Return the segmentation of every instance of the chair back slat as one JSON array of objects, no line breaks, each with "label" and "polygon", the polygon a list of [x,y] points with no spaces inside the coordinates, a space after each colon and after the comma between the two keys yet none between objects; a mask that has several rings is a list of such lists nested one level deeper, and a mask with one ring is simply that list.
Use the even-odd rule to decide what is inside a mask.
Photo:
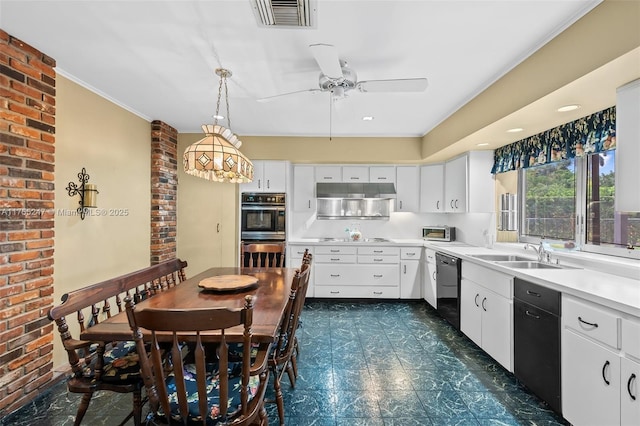
[{"label": "chair back slat", "polygon": [[277,268],[284,267],[286,246],[284,243],[251,243],[249,244],[243,244],[241,248],[241,266],[252,268]]}]

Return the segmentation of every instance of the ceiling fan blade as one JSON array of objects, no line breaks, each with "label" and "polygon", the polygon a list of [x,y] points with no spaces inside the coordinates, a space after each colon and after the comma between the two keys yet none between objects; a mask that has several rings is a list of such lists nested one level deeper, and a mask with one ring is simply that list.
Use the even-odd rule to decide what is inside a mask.
[{"label": "ceiling fan blade", "polygon": [[357,89],[362,92],[418,92],[426,90],[429,81],[425,78],[414,78],[412,79],[402,79],[380,80],[361,81],[356,84]]},{"label": "ceiling fan blade", "polygon": [[338,79],[343,77],[343,74],[337,50],[333,45],[325,44],[313,44],[309,46],[315,59],[323,74],[327,77],[333,79]]},{"label": "ceiling fan blade", "polygon": [[278,98],[279,98],[300,93],[311,93],[313,94],[317,92],[321,92],[323,90],[319,89],[304,89],[306,90],[301,90],[297,91],[284,93],[267,97],[257,99],[256,101],[259,102],[269,102]]}]

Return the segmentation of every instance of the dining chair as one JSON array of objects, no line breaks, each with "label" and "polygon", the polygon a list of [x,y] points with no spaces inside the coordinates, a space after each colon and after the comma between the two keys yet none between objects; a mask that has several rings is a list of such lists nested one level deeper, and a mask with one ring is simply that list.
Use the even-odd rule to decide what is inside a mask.
[{"label": "dining chair", "polygon": [[[254,297],[248,294],[243,308],[233,309],[224,308],[168,309],[148,308],[137,310],[132,298],[126,298],[126,312],[140,360],[140,368],[150,406],[149,423],[224,425],[242,426],[256,422],[261,425],[267,425],[267,415],[264,406],[264,397],[269,372],[267,359],[271,344],[253,345],[251,331]],[[240,359],[230,357],[226,332],[230,327],[243,326],[242,355]],[[208,346],[202,334],[209,331],[219,332],[219,341],[217,345]],[[144,337],[142,329],[151,334]]]},{"label": "dining chair", "polygon": [[297,377],[296,354],[297,340],[295,335],[299,324],[299,319],[306,295],[311,269],[309,256],[309,262],[303,265],[304,270],[297,270],[292,282],[288,303],[287,303],[279,330],[279,334],[275,345],[272,349],[269,358],[269,366],[273,374],[274,388],[276,397],[274,401],[268,401],[277,403],[278,413],[281,425],[284,425],[284,405],[281,387],[281,381],[286,371],[291,385],[294,389]]},{"label": "dining chair", "polygon": [[285,256],[285,249],[286,247],[284,243],[244,243],[241,248],[241,266],[252,268],[278,268],[284,266]]}]

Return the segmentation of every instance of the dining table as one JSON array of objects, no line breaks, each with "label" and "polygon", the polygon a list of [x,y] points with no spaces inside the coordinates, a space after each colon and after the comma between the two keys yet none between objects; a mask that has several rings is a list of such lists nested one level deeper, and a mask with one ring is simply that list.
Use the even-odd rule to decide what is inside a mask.
[{"label": "dining table", "polygon": [[[220,307],[229,308],[243,308],[245,304],[245,296],[254,295],[252,333],[252,341],[259,343],[271,343],[276,339],[297,268],[255,268],[251,269],[240,267],[213,267],[188,279],[177,285],[143,300],[136,304],[135,309],[140,310],[148,308],[171,309],[191,309]],[[129,325],[126,313],[124,311],[105,319],[81,332],[80,339],[91,341],[121,341],[132,340],[132,331]],[[211,278],[221,278],[234,277],[243,278],[244,282],[257,280],[254,284],[237,290],[204,288]],[[243,326],[236,326],[225,331],[225,339],[230,342],[243,342]],[[221,336],[219,331],[202,332],[203,341],[218,342]]]}]

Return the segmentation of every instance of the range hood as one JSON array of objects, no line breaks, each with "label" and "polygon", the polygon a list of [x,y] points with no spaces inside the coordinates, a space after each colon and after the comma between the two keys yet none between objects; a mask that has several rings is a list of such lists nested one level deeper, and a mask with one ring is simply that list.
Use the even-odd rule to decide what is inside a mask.
[{"label": "range hood", "polygon": [[316,191],[317,205],[317,219],[351,219],[383,220],[388,219],[393,207],[396,193],[393,183],[317,183]]},{"label": "range hood", "polygon": [[316,198],[320,199],[324,198],[357,199],[396,199],[395,185],[392,183],[316,183]]}]

